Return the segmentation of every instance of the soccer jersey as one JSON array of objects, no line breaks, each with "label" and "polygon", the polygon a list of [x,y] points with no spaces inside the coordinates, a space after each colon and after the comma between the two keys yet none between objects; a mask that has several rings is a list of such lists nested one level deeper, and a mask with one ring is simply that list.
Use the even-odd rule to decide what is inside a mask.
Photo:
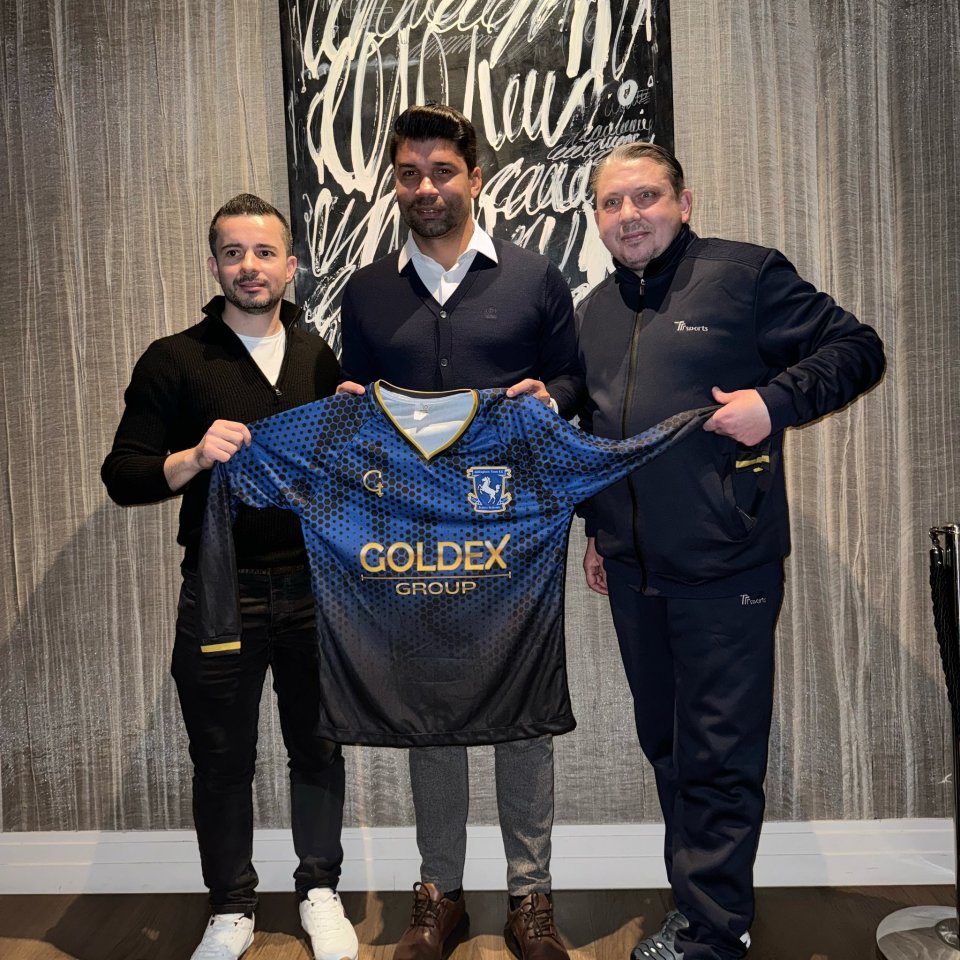
[{"label": "soccer jersey", "polygon": [[231,528],[238,505],[287,508],[299,516],[311,564],[321,656],[322,706],[316,733],[338,742],[395,746],[486,743],[565,732],[575,727],[567,687],[563,630],[563,584],[568,531],[575,504],[657,456],[702,424],[712,409],[682,413],[627,441],[600,439],[578,431],[533,398],[508,399],[502,390],[417,393],[377,382],[361,397],[339,394],[251,424],[252,444],[215,468],[210,487],[200,557],[200,611],[204,650],[225,656],[241,646]]}]

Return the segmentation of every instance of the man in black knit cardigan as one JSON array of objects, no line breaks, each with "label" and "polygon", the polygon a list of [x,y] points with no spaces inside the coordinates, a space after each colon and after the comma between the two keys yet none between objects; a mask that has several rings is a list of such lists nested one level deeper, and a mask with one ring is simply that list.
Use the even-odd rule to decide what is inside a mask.
[{"label": "man in black knit cardigan", "polygon": [[252,944],[257,878],[252,862],[253,820],[252,784],[255,765],[259,704],[266,671],[270,666],[289,761],[292,829],[299,864],[294,875],[302,922],[318,960],[357,960],[357,938],[335,891],[340,872],[344,769],[340,746],[312,735],[319,701],[315,616],[303,538],[297,518],[282,510],[244,511],[237,518],[235,536],[243,622],[240,642],[203,646],[195,625],[197,553],[211,467],[251,442],[246,423],[333,394],[340,374],[337,360],[323,340],[294,326],[300,311],[281,297],[296,268],[289,227],[277,209],[251,194],[241,194],[222,206],[211,223],[209,269],[224,291],[203,308],[205,318],[191,328],[153,342],[135,365],[113,447],[102,466],[102,478],[111,497],[121,505],[153,503],[181,494],[178,541],[185,550],[172,665],[193,762],[193,808],[203,873],[213,915],[191,960],[235,960]]},{"label": "man in black knit cardigan", "polygon": [[[531,395],[568,419],[574,411],[583,385],[575,348],[572,296],[559,270],[542,255],[490,237],[472,217],[472,204],[482,187],[475,128],[463,114],[441,103],[408,107],[395,121],[390,147],[397,203],[411,234],[402,248],[354,273],[345,287],[342,308],[342,392],[363,393],[364,385],[379,378],[412,390],[506,387],[507,396]],[[553,920],[550,866],[554,797],[553,740],[547,735],[495,744],[497,808],[507,861],[508,911],[504,933],[509,948],[523,960],[569,960]],[[410,749],[410,774],[421,863],[421,883],[416,884],[411,923],[397,944],[393,960],[441,960],[467,925],[463,888],[469,799],[467,752],[461,745]]]}]

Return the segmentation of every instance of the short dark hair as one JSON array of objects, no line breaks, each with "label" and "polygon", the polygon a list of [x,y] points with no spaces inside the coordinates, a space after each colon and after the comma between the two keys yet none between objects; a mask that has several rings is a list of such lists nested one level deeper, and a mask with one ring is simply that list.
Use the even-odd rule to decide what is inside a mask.
[{"label": "short dark hair", "polygon": [[650,142],[635,142],[616,146],[597,161],[591,174],[590,181],[591,192],[595,197],[600,174],[606,165],[616,162],[623,163],[648,158],[662,166],[666,171],[676,196],[679,197],[684,188],[684,174],[681,164],[673,154],[661,145]]},{"label": "short dark hair", "polygon": [[283,214],[273,206],[256,195],[246,193],[242,193],[235,196],[224,204],[214,216],[210,224],[208,235],[208,241],[212,255],[216,258],[217,252],[216,246],[219,237],[218,230],[218,221],[223,218],[237,216],[272,216],[280,220],[285,253],[289,258],[293,253],[293,246],[291,230],[287,221]]},{"label": "short dark hair", "polygon": [[422,141],[438,139],[448,140],[453,143],[461,157],[465,160],[469,172],[477,166],[477,140],[476,131],[471,121],[464,114],[442,103],[430,102],[426,104],[411,106],[397,117],[394,123],[389,145],[390,164],[395,166],[397,151],[400,143],[406,140]]}]

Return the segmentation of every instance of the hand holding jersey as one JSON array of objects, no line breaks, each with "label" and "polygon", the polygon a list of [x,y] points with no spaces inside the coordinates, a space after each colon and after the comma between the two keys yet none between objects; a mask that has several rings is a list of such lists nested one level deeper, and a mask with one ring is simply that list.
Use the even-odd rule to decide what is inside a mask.
[{"label": "hand holding jersey", "polygon": [[769,436],[771,431],[771,419],[766,405],[757,390],[750,389],[725,392],[714,385],[712,392],[714,399],[722,406],[704,426],[704,430],[732,438],[749,447],[759,444]]},{"label": "hand holding jersey", "polygon": [[524,396],[530,396],[558,412],[556,406],[546,386],[541,380],[527,378],[506,389],[506,397],[513,398]]},{"label": "hand holding jersey", "polygon": [[171,491],[176,493],[200,472],[211,469],[217,462],[225,462],[243,446],[250,444],[250,435],[248,427],[240,422],[218,419],[211,424],[197,445],[168,455],[163,464],[163,473]]}]

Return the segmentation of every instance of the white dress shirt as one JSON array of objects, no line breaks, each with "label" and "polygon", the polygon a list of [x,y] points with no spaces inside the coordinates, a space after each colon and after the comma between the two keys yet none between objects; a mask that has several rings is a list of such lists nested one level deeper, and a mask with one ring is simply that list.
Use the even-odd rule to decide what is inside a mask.
[{"label": "white dress shirt", "polygon": [[[433,298],[442,306],[453,294],[466,275],[477,253],[481,253],[494,262],[498,262],[496,250],[491,237],[480,226],[474,218],[473,231],[467,247],[450,269],[446,271],[440,263],[424,254],[417,245],[412,233],[408,234],[407,239],[398,256],[398,272],[403,270],[408,262],[412,262],[418,276]],[[548,406],[558,414],[558,405],[554,397],[549,397]]]},{"label": "white dress shirt", "polygon": [[400,251],[398,259],[398,271],[402,271],[408,262],[412,262],[419,277],[427,289],[437,302],[442,305],[450,298],[466,275],[477,253],[481,253],[496,263],[498,259],[492,238],[473,220],[473,232],[467,247],[450,270],[446,270],[440,263],[420,251],[411,232]]}]

